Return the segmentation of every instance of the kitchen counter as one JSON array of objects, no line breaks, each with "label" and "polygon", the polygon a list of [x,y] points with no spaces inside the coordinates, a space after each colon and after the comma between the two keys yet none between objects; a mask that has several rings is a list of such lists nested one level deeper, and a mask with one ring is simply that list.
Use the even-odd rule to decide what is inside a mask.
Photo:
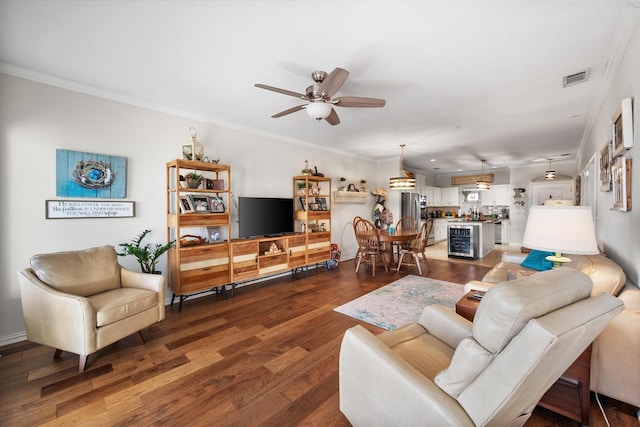
[{"label": "kitchen counter", "polygon": [[473,227],[473,237],[474,241],[477,241],[477,252],[469,256],[471,258],[482,258],[495,249],[495,228],[496,226],[493,221],[468,221],[461,220],[457,221],[452,221],[448,222],[448,228],[447,235],[449,240],[448,245],[449,249],[451,246],[451,234],[450,229],[462,225],[467,225]]}]

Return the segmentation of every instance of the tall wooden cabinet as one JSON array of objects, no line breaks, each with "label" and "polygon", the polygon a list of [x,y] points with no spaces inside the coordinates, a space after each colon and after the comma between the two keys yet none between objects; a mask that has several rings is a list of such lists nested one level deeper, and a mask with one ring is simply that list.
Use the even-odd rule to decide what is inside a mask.
[{"label": "tall wooden cabinet", "polygon": [[[230,166],[185,160],[172,160],[166,164],[167,194],[167,236],[169,241],[175,240],[177,244],[168,252],[168,276],[169,286],[175,296],[180,296],[180,308],[184,299],[190,294],[211,290],[231,282],[230,265],[230,190],[231,186]],[[183,177],[192,172],[203,176],[201,185],[197,188],[188,188]],[[207,236],[204,243],[198,241],[197,237]]]},{"label": "tall wooden cabinet", "polygon": [[[294,218],[294,231],[306,233],[306,260],[303,264],[300,256],[297,261],[301,265],[323,262],[331,259],[331,178],[307,175],[293,176]],[[302,249],[302,240],[299,240],[298,248]]]}]

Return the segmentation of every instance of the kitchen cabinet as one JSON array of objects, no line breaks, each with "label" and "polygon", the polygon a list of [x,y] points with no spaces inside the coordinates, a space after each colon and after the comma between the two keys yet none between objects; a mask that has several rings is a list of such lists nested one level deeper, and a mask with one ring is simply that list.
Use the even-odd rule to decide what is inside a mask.
[{"label": "kitchen cabinet", "polygon": [[433,187],[433,202],[432,206],[442,206],[441,188],[437,187]]},{"label": "kitchen cabinet", "polygon": [[481,204],[484,206],[510,206],[509,193],[509,185],[491,185],[490,190],[481,192]]},{"label": "kitchen cabinet", "polygon": [[456,219],[439,219],[435,218],[434,221],[433,226],[434,242],[437,242],[446,240],[448,235],[448,223],[453,222],[460,221]]},{"label": "kitchen cabinet", "polygon": [[460,206],[460,201],[459,188],[457,187],[449,187],[445,188],[441,188],[441,206]]}]

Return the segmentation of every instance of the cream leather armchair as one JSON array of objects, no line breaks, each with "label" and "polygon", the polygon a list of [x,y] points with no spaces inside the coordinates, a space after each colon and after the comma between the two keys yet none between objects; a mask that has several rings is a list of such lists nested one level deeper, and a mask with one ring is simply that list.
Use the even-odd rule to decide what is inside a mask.
[{"label": "cream leather armchair", "polygon": [[434,305],[426,307],[417,323],[375,336],[359,325],[347,330],[342,343],[339,363],[340,409],[354,426],[410,426],[414,425],[499,426],[522,426],[543,395],[624,306],[620,300],[610,295],[591,296],[592,281],[583,273],[565,267],[496,286],[489,290],[479,305],[473,324],[442,306]]},{"label": "cream leather armchair", "polygon": [[165,314],[164,299],[164,276],[132,272],[119,266],[114,246],[103,246],[84,250],[35,255],[31,259],[31,267],[18,271],[27,339],[56,349],[54,357],[58,357],[63,350],[79,354],[79,371],[84,372],[89,355],[106,346],[137,332],[144,343],[140,330],[164,319]]}]

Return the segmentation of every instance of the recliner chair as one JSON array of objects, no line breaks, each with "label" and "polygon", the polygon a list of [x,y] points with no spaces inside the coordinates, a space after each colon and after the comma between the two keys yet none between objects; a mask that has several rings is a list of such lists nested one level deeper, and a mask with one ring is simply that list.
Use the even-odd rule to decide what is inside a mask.
[{"label": "recliner chair", "polygon": [[164,297],[164,276],[133,272],[119,266],[113,245],[82,250],[36,255],[31,258],[31,268],[18,270],[27,340],[57,349],[53,357],[58,357],[63,350],[79,354],[79,371],[84,372],[89,355],[125,337],[137,332],[140,340],[144,342],[140,330],[164,319],[165,314]]},{"label": "recliner chair", "polygon": [[524,424],[543,395],[614,317],[623,310],[623,304],[619,299],[605,294],[591,297],[592,281],[583,273],[565,267],[520,279],[499,284],[487,292],[479,306],[473,324],[441,305],[432,305],[425,308],[418,322],[375,336],[359,325],[347,330],[342,342],[339,365],[340,409],[354,426],[410,426],[414,425],[499,426],[520,426]]}]

